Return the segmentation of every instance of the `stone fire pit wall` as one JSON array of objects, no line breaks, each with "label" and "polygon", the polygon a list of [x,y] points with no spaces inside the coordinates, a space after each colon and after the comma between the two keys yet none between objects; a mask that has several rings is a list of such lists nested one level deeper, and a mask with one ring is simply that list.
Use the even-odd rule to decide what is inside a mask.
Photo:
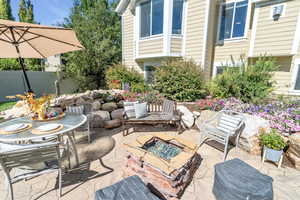
[{"label": "stone fire pit wall", "polygon": [[[167,199],[176,199],[180,197],[184,191],[185,187],[190,183],[195,172],[199,165],[200,157],[197,153],[199,146],[193,143],[180,138],[158,133],[156,134],[138,137],[136,140],[129,144],[124,144],[128,153],[124,172],[126,176],[138,175],[144,182],[152,185],[161,194]],[[167,141],[168,143],[173,144],[182,148],[181,152],[169,160],[163,159],[143,149],[143,146],[148,142],[153,140],[153,138],[157,138],[163,141]]]}]

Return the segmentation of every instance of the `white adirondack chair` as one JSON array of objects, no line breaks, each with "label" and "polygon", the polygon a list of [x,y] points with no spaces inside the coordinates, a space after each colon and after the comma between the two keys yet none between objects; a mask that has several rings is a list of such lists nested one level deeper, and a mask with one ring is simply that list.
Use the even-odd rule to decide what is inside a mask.
[{"label": "white adirondack chair", "polygon": [[241,114],[233,111],[225,110],[219,112],[214,116],[210,119],[206,120],[205,121],[201,123],[197,120],[196,124],[201,133],[200,145],[206,141],[209,140],[213,140],[224,145],[224,154],[223,158],[225,162],[226,158],[228,151],[229,146],[229,142],[233,140],[237,148],[239,141],[240,135],[243,129],[245,119]]},{"label": "white adirondack chair", "polygon": [[[48,173],[57,172],[58,174],[59,186],[59,197],[62,193],[62,174],[61,159],[59,147],[59,142],[54,142],[52,143],[35,144],[25,145],[11,145],[10,144],[8,148],[4,148],[0,150],[0,165],[5,175],[9,189],[11,200],[14,200],[13,189],[13,183],[26,179],[32,178],[40,175]],[[42,169],[34,170],[30,170],[30,172],[26,172],[13,177],[10,175],[10,171],[15,168],[37,164],[35,163],[40,162],[46,163],[48,161],[57,161],[57,165],[46,166]]]}]

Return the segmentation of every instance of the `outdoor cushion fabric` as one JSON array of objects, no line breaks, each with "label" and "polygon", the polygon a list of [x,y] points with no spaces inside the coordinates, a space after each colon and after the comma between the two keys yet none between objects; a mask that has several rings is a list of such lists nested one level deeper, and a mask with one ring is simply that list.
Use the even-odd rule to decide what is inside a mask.
[{"label": "outdoor cushion fabric", "polygon": [[160,200],[159,198],[152,193],[151,192],[138,176],[135,175],[122,180],[122,181],[115,183],[115,184],[100,190],[96,191],[95,198],[95,200]]},{"label": "outdoor cushion fabric", "polygon": [[239,159],[235,159],[231,160],[215,165],[215,176],[214,181],[213,192],[217,200],[273,200],[273,187],[272,185],[273,179],[270,177],[261,173],[257,170]]},{"label": "outdoor cushion fabric", "polygon": [[148,113],[147,110],[147,102],[143,102],[145,103],[135,103],[134,105],[136,118],[141,118],[146,117]]},{"label": "outdoor cushion fabric", "polygon": [[124,102],[124,107],[125,115],[129,118],[135,118],[136,114],[135,116],[135,109],[134,104],[139,103],[137,102]]}]

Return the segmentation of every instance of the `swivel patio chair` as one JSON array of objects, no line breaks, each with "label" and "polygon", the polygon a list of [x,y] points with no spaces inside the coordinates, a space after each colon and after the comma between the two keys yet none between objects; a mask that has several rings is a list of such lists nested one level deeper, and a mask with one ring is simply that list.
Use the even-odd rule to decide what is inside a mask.
[{"label": "swivel patio chair", "polygon": [[196,124],[201,133],[200,145],[206,141],[209,140],[213,140],[224,145],[224,154],[223,159],[225,162],[228,151],[229,145],[230,142],[235,143],[236,147],[238,147],[238,146],[240,135],[244,127],[244,123],[245,119],[240,113],[232,111],[226,110],[224,110],[219,112],[214,116],[210,119],[207,120],[202,123],[201,124],[199,120],[197,120]]},{"label": "swivel patio chair", "polygon": [[[22,180],[32,178],[44,174],[54,172],[58,172],[59,190],[59,197],[62,193],[62,174],[61,159],[59,147],[59,142],[54,143],[33,144],[29,145],[14,145],[15,147],[8,150],[0,150],[0,165],[3,171],[6,178],[9,189],[11,200],[14,200],[13,188],[13,184],[17,182]],[[41,162],[45,163],[45,167],[42,169],[37,169],[28,171],[17,175],[13,177],[11,176],[10,171],[14,168],[18,168],[33,165],[37,163],[37,162]],[[57,161],[57,163],[53,164],[53,161]]]}]

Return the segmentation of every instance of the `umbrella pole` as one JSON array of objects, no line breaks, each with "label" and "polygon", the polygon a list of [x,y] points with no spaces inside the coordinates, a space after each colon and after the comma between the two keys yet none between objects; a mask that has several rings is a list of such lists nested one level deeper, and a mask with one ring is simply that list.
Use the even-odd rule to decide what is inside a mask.
[{"label": "umbrella pole", "polygon": [[26,72],[25,67],[24,61],[20,56],[18,59],[20,64],[22,68],[23,73],[25,78],[26,84],[28,88],[28,93],[33,93],[33,89],[32,91],[31,86]]}]

